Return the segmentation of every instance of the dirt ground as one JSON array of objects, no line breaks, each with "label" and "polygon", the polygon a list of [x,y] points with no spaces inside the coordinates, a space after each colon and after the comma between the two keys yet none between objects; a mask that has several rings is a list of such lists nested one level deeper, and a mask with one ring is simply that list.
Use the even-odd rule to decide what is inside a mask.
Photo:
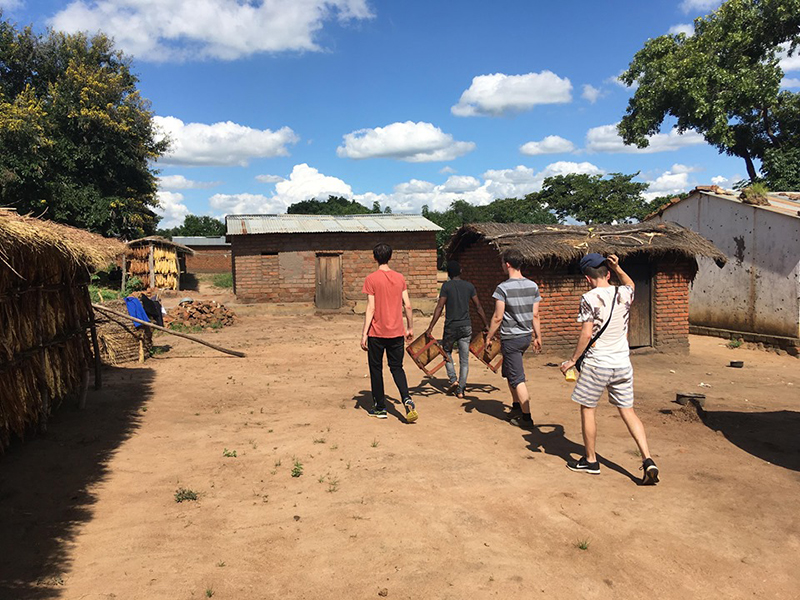
[{"label": "dirt ground", "polygon": [[[755,350],[727,349],[719,339],[693,337],[691,356],[635,355],[637,406],[663,477],[658,487],[637,487],[640,460],[620,418],[608,404],[599,413],[600,477],[573,473],[565,468],[567,458],[581,453],[578,413],[552,354],[526,358],[536,430],[528,433],[505,423],[509,398],[503,380],[473,360],[466,401],[441,394],[442,379],[430,381],[407,359],[406,369],[421,419],[406,425],[397,406],[383,422],[365,416],[370,397],[365,354],[358,347],[361,318],[346,315],[270,316],[251,314],[234,327],[205,335],[211,341],[249,353],[241,360],[174,337],[156,338],[171,349],[142,365],[105,370],[103,390],[90,393],[86,411],[64,406],[51,420],[47,433],[12,446],[0,460],[0,598],[5,599],[302,599],[627,598],[797,598],[800,581],[796,560],[800,549],[800,360]],[[673,404],[676,391],[705,392],[709,398],[702,418]],[[178,488],[194,490],[200,499],[176,503]],[[743,370],[726,367],[731,358],[746,361]],[[295,460],[302,464],[302,476],[291,477]],[[387,390],[397,398],[387,373]]]}]

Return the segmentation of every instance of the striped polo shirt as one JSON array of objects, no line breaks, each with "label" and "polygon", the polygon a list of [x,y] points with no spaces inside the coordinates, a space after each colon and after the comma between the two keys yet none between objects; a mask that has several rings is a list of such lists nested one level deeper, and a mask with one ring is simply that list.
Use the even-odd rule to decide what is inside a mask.
[{"label": "striped polo shirt", "polygon": [[505,308],[503,320],[500,329],[501,339],[508,339],[532,334],[533,330],[532,322],[534,305],[541,300],[538,285],[525,277],[517,279],[510,278],[498,285],[493,295],[494,299],[505,302]]}]

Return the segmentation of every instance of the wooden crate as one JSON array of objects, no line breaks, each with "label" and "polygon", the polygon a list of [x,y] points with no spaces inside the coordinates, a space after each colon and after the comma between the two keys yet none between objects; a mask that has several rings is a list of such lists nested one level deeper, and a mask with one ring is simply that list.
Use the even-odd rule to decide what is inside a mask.
[{"label": "wooden crate", "polygon": [[424,334],[413,341],[406,349],[409,355],[413,361],[426,375],[431,376],[444,366],[448,360],[447,356],[435,338],[429,338]]},{"label": "wooden crate", "polygon": [[503,360],[501,352],[501,344],[499,340],[494,340],[490,347],[489,355],[491,359],[487,362],[484,358],[484,337],[482,332],[478,332],[473,337],[470,344],[470,352],[482,363],[495,373],[501,368]]}]

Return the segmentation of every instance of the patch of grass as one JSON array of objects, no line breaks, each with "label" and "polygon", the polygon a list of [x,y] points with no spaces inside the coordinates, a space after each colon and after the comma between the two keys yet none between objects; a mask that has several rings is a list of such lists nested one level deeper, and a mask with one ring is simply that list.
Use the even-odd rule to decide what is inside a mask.
[{"label": "patch of grass", "polygon": [[236,458],[237,454],[236,450],[228,450],[226,447],[223,451],[223,456],[226,457],[231,457]]},{"label": "patch of grass", "polygon": [[214,274],[211,278],[211,282],[214,287],[223,288],[233,288],[233,278],[232,273],[228,272],[229,273],[222,273]]},{"label": "patch of grass", "polygon": [[326,439],[324,438],[315,438],[313,441],[314,444],[324,444],[326,443]]},{"label": "patch of grass", "polygon": [[379,446],[380,442],[376,439],[374,439],[370,446],[374,448]]},{"label": "patch of grass", "polygon": [[330,446],[331,451],[332,450],[334,450],[338,449],[338,445],[336,444],[334,444]]},{"label": "patch of grass", "polygon": [[169,329],[173,331],[184,333],[199,333],[203,331],[203,328],[199,326],[188,326],[180,322],[174,321],[169,324]]},{"label": "patch of grass", "polygon": [[329,483],[328,487],[327,492],[332,493],[337,491],[339,486],[339,479],[337,478],[329,478]]},{"label": "patch of grass", "polygon": [[225,567],[226,565],[227,564],[223,561],[219,561],[216,566],[219,567]]},{"label": "patch of grass", "polygon": [[291,476],[297,478],[295,477],[300,477],[303,473],[303,467],[302,463],[298,460],[297,459],[294,461],[294,465],[291,472]]},{"label": "patch of grass", "polygon": [[274,465],[276,468],[281,466],[282,461],[280,460],[282,459],[277,459],[279,460],[275,461]]},{"label": "patch of grass", "polygon": [[213,588],[210,587],[205,590],[205,594],[207,598],[209,598],[213,597],[215,593],[213,589]]},{"label": "patch of grass", "polygon": [[744,342],[740,339],[733,339],[728,342],[727,347],[731,349],[736,349],[742,346]]},{"label": "patch of grass", "polygon": [[588,550],[590,543],[588,539],[581,539],[583,540],[578,540],[575,544],[576,548],[577,548],[581,550]]},{"label": "patch of grass", "polygon": [[319,477],[318,480],[319,483],[323,483],[325,480],[327,476],[328,475],[323,475]]},{"label": "patch of grass", "polygon": [[185,501],[198,501],[198,494],[194,491],[190,489],[181,487],[176,490],[174,497],[176,503],[181,503]]},{"label": "patch of grass", "polygon": [[169,346],[152,346],[149,352],[151,357],[161,355],[166,353],[170,350]]}]

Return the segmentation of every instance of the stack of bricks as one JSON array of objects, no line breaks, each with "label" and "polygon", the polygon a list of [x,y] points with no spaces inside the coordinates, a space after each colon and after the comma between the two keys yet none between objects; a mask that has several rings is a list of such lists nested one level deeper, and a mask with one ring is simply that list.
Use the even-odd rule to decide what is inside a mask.
[{"label": "stack of bricks", "polygon": [[316,291],[316,258],[318,254],[337,254],[341,256],[343,299],[346,305],[365,299],[362,290],[364,278],[377,268],[372,252],[373,247],[380,242],[388,243],[394,250],[390,266],[405,276],[411,298],[436,298],[438,294],[435,232],[397,232],[388,233],[257,234],[232,236],[235,293],[240,300],[260,302],[314,302]]},{"label": "stack of bricks", "polygon": [[[571,268],[563,264],[555,263],[523,268],[523,274],[537,283],[541,292],[540,316],[544,350],[567,356],[575,347],[581,327],[577,320],[580,298],[590,288],[584,277],[578,272],[576,264]],[[688,311],[689,287],[697,267],[693,260],[682,258],[660,259],[655,263],[652,284],[653,295],[652,312],[654,348],[668,352],[688,352]],[[493,313],[495,302],[492,295],[497,285],[507,278],[502,271],[499,253],[483,239],[453,256],[462,266],[462,277],[475,285],[480,300],[488,317]],[[473,330],[482,329],[482,324],[476,312],[472,309]]]}]

